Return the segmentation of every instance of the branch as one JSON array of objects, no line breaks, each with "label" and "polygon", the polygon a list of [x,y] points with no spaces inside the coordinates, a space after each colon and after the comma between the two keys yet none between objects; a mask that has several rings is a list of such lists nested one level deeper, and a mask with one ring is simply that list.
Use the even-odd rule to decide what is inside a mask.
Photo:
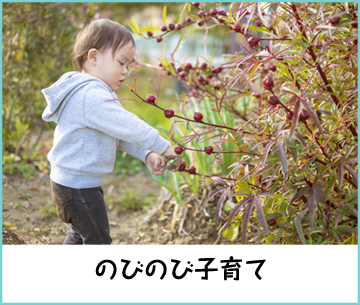
[{"label": "branch", "polygon": [[[331,93],[331,97],[334,102],[338,107],[340,106],[339,102],[332,89],[327,79],[327,78],[320,65],[316,60],[317,58],[312,46],[308,46],[308,50],[314,62],[327,89],[327,91]],[[305,39],[304,42],[309,41],[306,34],[304,27],[303,29],[302,21],[297,11],[296,6],[295,4],[292,4],[291,7],[293,11],[298,24],[299,24],[300,29],[302,34]],[[358,137],[356,130],[353,125],[350,125],[349,128],[354,137],[357,139]]]}]

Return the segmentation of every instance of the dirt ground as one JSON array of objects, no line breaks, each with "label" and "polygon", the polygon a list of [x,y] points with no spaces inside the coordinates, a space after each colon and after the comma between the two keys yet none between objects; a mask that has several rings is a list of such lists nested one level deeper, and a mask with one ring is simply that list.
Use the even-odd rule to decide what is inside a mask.
[{"label": "dirt ground", "polygon": [[[152,180],[150,173],[140,173],[124,178],[112,174],[108,176],[102,186],[104,191],[109,216],[111,236],[114,245],[135,244],[230,244],[239,243],[239,241],[231,242],[218,233],[215,223],[215,206],[211,204],[204,210],[199,209],[201,201],[206,198],[195,198],[184,184],[182,188],[182,197],[185,202],[184,206],[179,206],[168,191]],[[2,228],[3,236],[3,244],[62,244],[70,226],[62,222],[56,214],[50,195],[49,176],[41,174],[27,180],[19,174],[3,176],[3,196],[2,200],[3,224]],[[119,198],[124,198],[124,193],[128,194],[127,198],[139,202],[148,198],[151,202],[146,207],[135,210],[130,207],[124,208]]]}]

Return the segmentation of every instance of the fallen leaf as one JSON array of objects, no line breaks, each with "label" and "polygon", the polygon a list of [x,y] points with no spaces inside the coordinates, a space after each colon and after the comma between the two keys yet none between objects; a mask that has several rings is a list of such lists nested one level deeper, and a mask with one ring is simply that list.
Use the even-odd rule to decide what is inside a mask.
[{"label": "fallen leaf", "polygon": [[38,228],[34,228],[33,231],[37,233],[41,232],[40,231],[40,229]]},{"label": "fallen leaf", "polygon": [[39,191],[39,188],[36,186],[32,186],[28,189],[31,191]]}]

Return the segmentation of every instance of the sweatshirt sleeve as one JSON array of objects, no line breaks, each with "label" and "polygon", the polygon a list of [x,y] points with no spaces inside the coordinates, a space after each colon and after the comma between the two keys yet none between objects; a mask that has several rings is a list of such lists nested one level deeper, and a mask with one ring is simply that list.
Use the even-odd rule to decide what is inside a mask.
[{"label": "sweatshirt sleeve", "polygon": [[[124,109],[122,105],[117,100],[113,100],[114,98],[111,93],[98,86],[93,86],[86,92],[83,100],[86,124],[88,127],[99,130],[116,138],[136,145],[148,150],[153,151],[160,155],[165,152],[170,142],[160,136],[158,130],[152,127],[132,113]],[[140,154],[144,154],[143,150]]]},{"label": "sweatshirt sleeve", "polygon": [[117,147],[118,149],[127,153],[134,157],[139,159],[143,162],[145,163],[146,156],[152,151],[143,148],[139,146],[120,139],[117,139]]}]

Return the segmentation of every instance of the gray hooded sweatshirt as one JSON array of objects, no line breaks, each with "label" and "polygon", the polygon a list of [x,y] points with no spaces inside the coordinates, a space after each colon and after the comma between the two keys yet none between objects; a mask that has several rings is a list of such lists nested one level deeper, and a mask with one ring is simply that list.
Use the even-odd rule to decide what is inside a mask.
[{"label": "gray hooded sweatshirt", "polygon": [[57,123],[54,134],[53,146],[48,155],[51,166],[50,179],[57,183],[71,188],[88,188],[100,186],[108,173],[113,171],[117,148],[145,162],[146,155],[152,151],[158,154],[164,153],[170,143],[160,136],[158,131],[140,119],[134,114],[124,109],[117,99],[115,92],[101,80],[90,75],[77,72],[67,72],[58,81],[48,88],[41,90],[48,104],[42,115],[43,120]]}]

